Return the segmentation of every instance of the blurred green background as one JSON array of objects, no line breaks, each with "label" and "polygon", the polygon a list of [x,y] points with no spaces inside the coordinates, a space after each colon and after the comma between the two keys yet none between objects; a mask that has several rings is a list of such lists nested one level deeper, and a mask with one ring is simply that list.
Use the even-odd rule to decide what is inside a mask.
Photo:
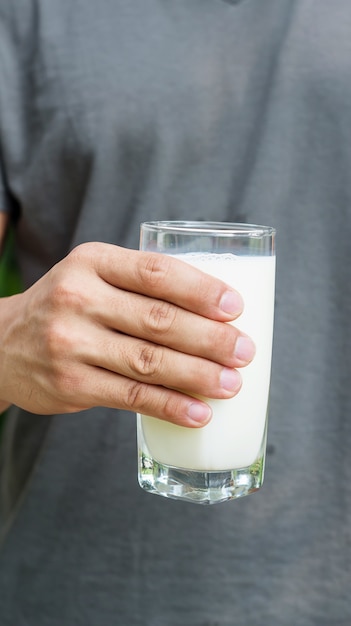
[{"label": "blurred green background", "polygon": [[[10,296],[21,291],[22,287],[14,254],[14,235],[12,230],[10,229],[7,235],[4,249],[0,259],[0,297]],[[0,414],[0,437],[4,421],[5,414]]]},{"label": "blurred green background", "polygon": [[7,235],[4,250],[0,260],[0,297],[12,295],[21,291],[21,283],[17,266],[14,254],[14,235],[12,229],[10,229]]}]

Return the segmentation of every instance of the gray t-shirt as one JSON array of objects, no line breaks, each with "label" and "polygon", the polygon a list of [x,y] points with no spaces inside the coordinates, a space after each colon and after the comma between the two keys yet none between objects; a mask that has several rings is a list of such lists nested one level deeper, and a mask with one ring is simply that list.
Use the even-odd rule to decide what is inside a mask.
[{"label": "gray t-shirt", "polygon": [[140,221],[147,219],[212,219],[272,224],[278,230],[277,303],[266,482],[259,493],[239,501],[206,508],[147,495],[136,484],[135,416],[101,408],[76,415],[42,417],[13,408],[8,417],[2,456],[2,514],[5,529],[0,558],[0,626],[351,626],[351,509],[350,452],[351,446],[351,292],[349,270],[351,263],[351,4],[349,0],[245,0],[239,4],[213,0],[2,0],[0,8],[0,147],[2,208],[16,212],[17,252],[25,283],[29,285],[78,243],[95,239],[137,248]]}]

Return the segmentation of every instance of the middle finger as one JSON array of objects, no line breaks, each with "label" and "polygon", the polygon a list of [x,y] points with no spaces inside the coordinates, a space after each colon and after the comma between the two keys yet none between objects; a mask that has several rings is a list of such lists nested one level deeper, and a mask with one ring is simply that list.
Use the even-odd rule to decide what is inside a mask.
[{"label": "middle finger", "polygon": [[170,348],[177,351],[211,360],[231,368],[247,365],[253,358],[255,351],[254,345],[250,339],[232,324],[211,320],[183,309],[173,304],[133,293],[126,292],[106,285],[106,292],[103,298],[96,298],[96,302],[108,302],[108,306],[99,309],[97,316],[103,325],[125,334]]},{"label": "middle finger", "polygon": [[213,398],[229,398],[236,394],[241,387],[241,376],[235,369],[231,369],[200,357],[189,355],[152,343],[115,332],[112,337],[112,331],[101,329],[99,334],[95,334],[95,340],[87,360],[90,364],[95,365],[135,381],[176,389],[181,389],[185,392]]}]

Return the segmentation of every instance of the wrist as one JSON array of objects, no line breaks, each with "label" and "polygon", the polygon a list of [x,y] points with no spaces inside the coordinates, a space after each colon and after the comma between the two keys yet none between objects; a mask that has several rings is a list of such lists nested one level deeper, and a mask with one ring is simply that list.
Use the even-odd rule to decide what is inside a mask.
[{"label": "wrist", "polygon": [[0,383],[0,414],[6,410],[14,403],[16,403],[16,394],[12,394],[18,387],[9,372],[16,368],[11,367],[9,360],[9,354],[10,354],[8,337],[15,334],[11,329],[16,319],[16,314],[20,310],[19,301],[23,294],[16,294],[18,295],[4,297],[0,298]]}]

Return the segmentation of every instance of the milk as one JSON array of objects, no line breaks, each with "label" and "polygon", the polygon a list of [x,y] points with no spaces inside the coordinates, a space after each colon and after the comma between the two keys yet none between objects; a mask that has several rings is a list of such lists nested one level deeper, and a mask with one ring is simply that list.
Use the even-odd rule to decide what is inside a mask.
[{"label": "milk", "polygon": [[247,467],[254,463],[260,455],[264,441],[270,381],[274,303],[275,256],[236,256],[229,254],[192,253],[175,256],[222,280],[237,290],[243,298],[245,307],[241,316],[232,323],[251,337],[256,344],[256,354],[252,362],[246,367],[240,369],[243,382],[241,390],[234,398],[221,400],[206,399],[213,412],[212,421],[203,428],[191,429],[179,426],[148,416],[140,416],[144,442],[142,446],[144,453],[151,456],[160,463],[186,469],[205,471],[220,471]]}]

